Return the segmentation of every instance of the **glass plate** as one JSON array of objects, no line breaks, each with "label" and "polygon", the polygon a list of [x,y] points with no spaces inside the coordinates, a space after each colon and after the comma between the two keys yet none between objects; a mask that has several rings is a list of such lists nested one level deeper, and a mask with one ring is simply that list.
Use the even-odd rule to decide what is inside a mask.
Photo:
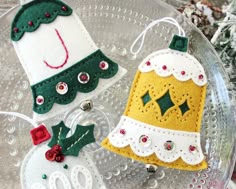
[{"label": "glass plate", "polygon": [[[92,100],[95,108],[89,113],[82,113],[78,107],[64,115],[58,116],[44,123],[49,126],[59,122],[63,116],[66,123],[73,128],[76,123],[94,122],[101,127],[95,128],[96,143],[87,146],[83,149],[89,152],[101,175],[108,189],[149,189],[154,188],[169,189],[173,188],[182,189],[192,188],[203,189],[223,189],[230,178],[235,160],[234,154],[235,134],[235,113],[231,91],[231,87],[222,65],[213,48],[207,40],[192,24],[187,21],[171,7],[157,0],[125,0],[121,1],[107,0],[70,0],[68,4],[72,6],[81,19],[99,48],[108,56],[127,69],[128,73],[123,79]],[[173,25],[162,24],[152,29],[147,35],[143,49],[137,57],[133,57],[129,52],[129,47],[145,26],[153,20],[166,16],[175,17],[183,27],[190,40],[190,47],[189,52],[201,62],[206,70],[209,80],[208,91],[202,126],[201,137],[202,145],[210,167],[206,170],[197,172],[180,171],[159,166],[156,173],[147,173],[145,165],[109,152],[101,148],[99,144],[117,124],[126,104],[130,87],[139,63],[149,54],[160,49],[167,48],[173,34],[177,32]],[[32,99],[28,80],[17,58],[9,37],[10,25],[18,7],[16,7],[0,18],[0,70],[1,76],[0,85],[1,89],[0,102],[0,110],[9,111],[16,111],[32,117]],[[13,116],[1,116],[0,139],[0,181],[2,189],[20,189],[19,173],[22,160],[32,146],[29,131],[31,127],[28,123]]]}]

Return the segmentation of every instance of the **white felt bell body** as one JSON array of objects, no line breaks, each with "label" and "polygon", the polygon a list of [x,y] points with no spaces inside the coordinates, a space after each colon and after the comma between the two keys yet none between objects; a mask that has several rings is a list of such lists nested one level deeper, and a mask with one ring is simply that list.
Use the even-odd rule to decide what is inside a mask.
[{"label": "white felt bell body", "polygon": [[[42,144],[33,148],[26,156],[23,162],[21,169],[21,185],[22,189],[106,189],[106,188],[90,156],[85,152],[80,152],[78,157],[66,156],[64,161],[60,163],[48,161],[45,157],[45,153],[50,149],[46,144]],[[47,178],[45,179],[41,178],[44,174]],[[67,165],[68,167],[66,170],[63,165]]]}]

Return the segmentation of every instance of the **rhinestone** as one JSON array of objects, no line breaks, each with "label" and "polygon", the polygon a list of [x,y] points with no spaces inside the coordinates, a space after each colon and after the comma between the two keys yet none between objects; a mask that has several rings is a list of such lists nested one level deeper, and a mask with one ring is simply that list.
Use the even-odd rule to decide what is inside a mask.
[{"label": "rhinestone", "polygon": [[151,143],[151,142],[150,138],[146,135],[142,135],[139,140],[139,143],[143,145],[144,147],[148,147]]},{"label": "rhinestone", "polygon": [[13,29],[15,33],[18,33],[19,31],[20,30],[16,27]]},{"label": "rhinestone", "polygon": [[121,135],[125,135],[126,134],[126,130],[124,129],[120,129],[120,133]]},{"label": "rhinestone", "polygon": [[166,141],[166,143],[164,145],[165,150],[169,151],[173,150],[174,146],[174,143],[173,142],[169,140],[170,141]]},{"label": "rhinestone", "polygon": [[64,11],[67,11],[67,7],[63,6],[62,7],[61,9]]},{"label": "rhinestone", "polygon": [[89,74],[85,72],[82,72],[78,74],[78,81],[83,84],[84,84],[88,83],[90,79]]},{"label": "rhinestone", "polygon": [[167,69],[167,66],[165,65],[163,65],[162,69],[165,70]]},{"label": "rhinestone", "polygon": [[36,100],[36,104],[39,105],[45,104],[44,103],[44,97],[42,96],[37,96]]},{"label": "rhinestone", "polygon": [[47,12],[45,13],[45,17],[48,17],[48,19],[51,15]]},{"label": "rhinestone", "polygon": [[190,145],[189,147],[189,151],[192,153],[196,153],[197,151],[197,147],[193,145]]},{"label": "rhinestone", "polygon": [[105,61],[102,61],[99,63],[99,67],[103,70],[107,70],[109,68],[109,64]]},{"label": "rhinestone", "polygon": [[204,76],[201,74],[200,76],[199,74],[199,79],[202,80]]},{"label": "rhinestone", "polygon": [[64,82],[59,82],[56,87],[57,94],[58,93],[62,95],[66,94],[68,91],[68,87],[66,83]]},{"label": "rhinestone", "polygon": [[149,61],[145,63],[147,64],[145,65],[150,66],[151,64],[151,62]]},{"label": "rhinestone", "polygon": [[181,71],[181,75],[185,75],[187,73],[185,71]]},{"label": "rhinestone", "polygon": [[29,26],[33,26],[33,22],[31,21],[29,21],[28,24]]}]

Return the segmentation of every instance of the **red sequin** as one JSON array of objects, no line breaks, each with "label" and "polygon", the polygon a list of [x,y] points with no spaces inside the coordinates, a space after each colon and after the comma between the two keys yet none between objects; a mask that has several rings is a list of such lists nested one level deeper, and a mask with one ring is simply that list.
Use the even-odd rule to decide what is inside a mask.
[{"label": "red sequin", "polygon": [[54,161],[56,159],[57,155],[57,153],[56,153],[51,149],[49,150],[45,153],[45,155],[46,159],[50,161]]},{"label": "red sequin", "polygon": [[37,101],[39,104],[43,103],[44,100],[42,98],[38,98]]},{"label": "red sequin", "polygon": [[53,146],[52,149],[54,151],[61,152],[62,151],[62,147],[58,144],[57,144]]},{"label": "red sequin", "polygon": [[62,154],[60,154],[56,156],[55,161],[59,163],[64,161],[64,155]]},{"label": "red sequin", "polygon": [[30,132],[33,142],[34,145],[37,145],[51,138],[51,137],[50,133],[49,133],[44,125],[40,125],[40,126],[30,131]]}]

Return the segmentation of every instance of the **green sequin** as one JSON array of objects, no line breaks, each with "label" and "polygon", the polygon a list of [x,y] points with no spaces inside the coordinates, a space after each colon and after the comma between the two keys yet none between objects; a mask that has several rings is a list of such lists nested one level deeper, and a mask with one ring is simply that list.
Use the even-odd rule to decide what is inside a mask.
[{"label": "green sequin", "polygon": [[[43,22],[43,24],[47,24],[53,22],[57,17],[58,16],[67,16],[71,15],[73,11],[72,10],[69,6],[62,2],[58,0],[35,0],[33,1],[28,3],[22,6],[22,7],[18,12],[15,17],[12,23],[11,32],[11,39],[14,41],[19,41],[23,36],[25,32],[33,32],[37,30],[40,26]],[[29,25],[29,22],[32,22],[32,25]],[[48,16],[45,15],[48,14]]]},{"label": "green sequin", "polygon": [[66,163],[63,167],[64,169],[68,169],[68,165]]}]

